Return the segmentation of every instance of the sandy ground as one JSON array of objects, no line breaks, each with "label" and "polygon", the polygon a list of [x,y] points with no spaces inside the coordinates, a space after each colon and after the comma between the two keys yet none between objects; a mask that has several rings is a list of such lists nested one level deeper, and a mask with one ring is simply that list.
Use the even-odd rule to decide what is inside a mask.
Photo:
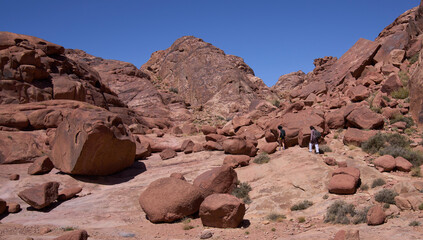
[{"label": "sandy ground", "polygon": [[[178,157],[162,161],[157,153],[146,160],[135,162],[133,166],[117,174],[106,177],[92,177],[70,176],[54,170],[48,174],[39,176],[31,176],[26,173],[29,164],[9,165],[0,165],[0,198],[21,204],[22,209],[19,213],[0,216],[0,240],[17,240],[31,238],[35,240],[52,239],[72,229],[87,229],[91,240],[134,239],[199,239],[202,231],[211,231],[214,239],[331,239],[340,229],[359,229],[361,239],[423,239],[423,226],[411,227],[409,223],[415,220],[423,223],[423,216],[422,212],[404,211],[381,226],[367,226],[367,224],[349,225],[336,225],[324,223],[323,219],[328,206],[339,199],[352,203],[358,207],[371,205],[375,203],[373,196],[380,188],[358,191],[355,195],[344,196],[329,194],[326,187],[331,171],[337,167],[327,166],[323,161],[323,157],[333,157],[339,161],[346,161],[348,165],[360,168],[362,184],[370,184],[373,179],[382,178],[391,186],[402,182],[423,181],[421,178],[412,178],[406,173],[380,173],[367,162],[369,156],[360,150],[343,145],[341,141],[335,140],[328,145],[335,151],[321,155],[311,154],[304,148],[295,147],[272,154],[270,162],[262,165],[252,163],[250,166],[236,169],[240,181],[249,183],[253,189],[250,193],[252,202],[248,204],[243,226],[235,229],[220,229],[203,227],[199,218],[193,217],[188,220],[170,224],[153,224],[148,221],[138,202],[139,195],[152,181],[169,175],[174,172],[181,172],[190,183],[201,173],[222,164],[224,156],[224,152],[202,152],[190,154],[178,153]],[[53,206],[43,211],[36,211],[31,208],[16,195],[23,189],[49,181],[60,182],[62,188],[76,185],[83,187],[83,191],[77,197]],[[300,211],[291,211],[290,206],[307,199],[315,203],[310,208]],[[287,218],[279,222],[268,221],[267,216],[272,213],[283,214]],[[13,173],[20,174],[20,181],[10,181],[8,176]],[[304,217],[305,222],[299,223],[300,217]],[[184,230],[188,224],[192,229]]]}]

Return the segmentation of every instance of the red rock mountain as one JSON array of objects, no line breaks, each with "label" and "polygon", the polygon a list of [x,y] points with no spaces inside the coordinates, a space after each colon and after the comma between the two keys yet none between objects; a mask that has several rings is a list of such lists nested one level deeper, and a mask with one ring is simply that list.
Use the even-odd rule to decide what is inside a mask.
[{"label": "red rock mountain", "polygon": [[242,58],[226,54],[221,50],[206,42],[201,39],[190,36],[186,36],[177,40],[167,49],[153,53],[150,60],[141,67],[142,70],[150,75],[153,82],[156,82],[162,90],[167,90],[177,92],[187,103],[196,108],[203,107],[208,111],[225,116],[232,115],[237,112],[245,112],[249,107],[251,102],[256,99],[264,99],[270,92],[261,79],[255,77],[252,69],[244,62]]}]

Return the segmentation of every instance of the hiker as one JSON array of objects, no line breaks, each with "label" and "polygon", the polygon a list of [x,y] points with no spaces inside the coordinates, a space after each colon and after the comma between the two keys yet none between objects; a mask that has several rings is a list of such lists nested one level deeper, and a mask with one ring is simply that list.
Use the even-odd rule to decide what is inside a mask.
[{"label": "hiker", "polygon": [[319,149],[318,142],[320,135],[320,133],[312,126],[310,126],[311,133],[310,137],[309,148],[309,152],[312,152],[313,144],[315,147],[315,153],[318,154],[319,154]]},{"label": "hiker", "polygon": [[278,128],[280,133],[279,136],[278,140],[279,146],[279,150],[281,150],[281,146],[284,151],[285,149],[285,138],[286,134],[285,131],[281,125],[279,125]]}]

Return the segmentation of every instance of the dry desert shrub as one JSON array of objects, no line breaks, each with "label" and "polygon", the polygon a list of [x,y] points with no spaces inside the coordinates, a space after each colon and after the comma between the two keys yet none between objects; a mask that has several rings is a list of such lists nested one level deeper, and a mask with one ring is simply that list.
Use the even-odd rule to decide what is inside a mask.
[{"label": "dry desert shrub", "polygon": [[261,164],[268,163],[270,160],[270,158],[268,154],[264,152],[261,153],[257,156],[255,157],[254,162],[254,163]]},{"label": "dry desert shrub", "polygon": [[395,204],[395,202],[394,198],[399,195],[393,190],[389,189],[382,189],[382,190],[375,194],[375,200],[379,202],[384,203]]},{"label": "dry desert shrub", "polygon": [[306,200],[303,201],[296,204],[291,207],[291,211],[295,211],[302,210],[306,209],[313,205],[313,202]]},{"label": "dry desert shrub", "polygon": [[375,179],[372,183],[372,186],[370,187],[374,188],[376,187],[385,185],[386,182],[381,178],[379,178]]},{"label": "dry desert shrub", "polygon": [[236,196],[237,198],[242,199],[245,204],[247,204],[251,203],[251,200],[249,196],[249,192],[253,189],[251,187],[248,183],[244,182],[238,182],[236,188],[232,191],[232,195]]}]

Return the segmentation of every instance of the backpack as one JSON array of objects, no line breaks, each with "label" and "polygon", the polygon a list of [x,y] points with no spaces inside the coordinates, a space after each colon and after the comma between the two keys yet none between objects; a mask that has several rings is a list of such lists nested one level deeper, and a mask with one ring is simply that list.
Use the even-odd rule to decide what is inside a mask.
[{"label": "backpack", "polygon": [[318,141],[319,138],[320,140],[321,134],[319,131],[315,130],[315,137]]},{"label": "backpack", "polygon": [[285,138],[286,132],[285,134],[285,130],[282,129],[280,132],[280,138],[283,138],[281,139]]}]

